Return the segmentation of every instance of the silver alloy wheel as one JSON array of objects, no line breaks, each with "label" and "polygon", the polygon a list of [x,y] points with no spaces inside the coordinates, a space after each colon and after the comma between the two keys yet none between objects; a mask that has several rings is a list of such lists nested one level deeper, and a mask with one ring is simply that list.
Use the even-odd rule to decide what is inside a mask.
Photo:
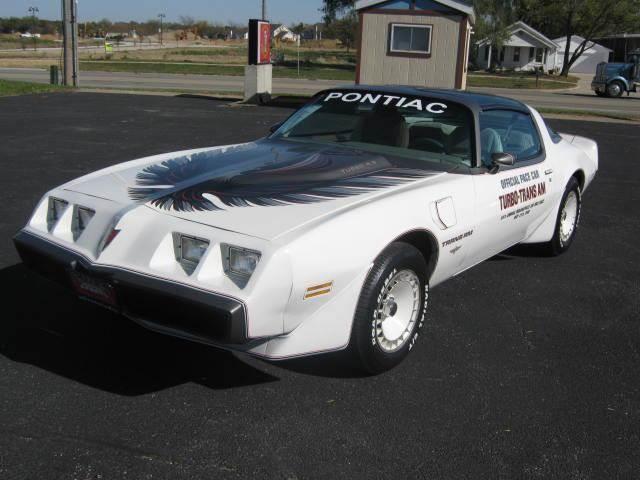
[{"label": "silver alloy wheel", "polygon": [[619,83],[615,82],[614,82],[607,87],[609,95],[615,97],[619,97],[622,93],[622,88],[621,88]]},{"label": "silver alloy wheel", "polygon": [[394,275],[385,283],[379,296],[378,304],[374,314],[375,320],[375,337],[378,344],[383,351],[390,353],[401,349],[409,339],[421,311],[420,298],[420,280],[412,270],[402,270]]},{"label": "silver alloy wheel", "polygon": [[565,245],[570,239],[574,232],[576,226],[578,213],[578,198],[575,191],[571,191],[568,195],[565,202],[561,213],[560,224],[560,240],[562,245]]}]

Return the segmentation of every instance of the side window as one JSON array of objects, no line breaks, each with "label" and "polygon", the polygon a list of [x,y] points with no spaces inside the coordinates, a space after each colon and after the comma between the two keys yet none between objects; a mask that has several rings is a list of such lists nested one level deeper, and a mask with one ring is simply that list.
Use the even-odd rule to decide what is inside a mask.
[{"label": "side window", "polygon": [[537,130],[530,115],[519,112],[504,110],[491,110],[480,113],[481,156],[482,162],[485,166],[491,166],[492,154],[505,152],[514,155],[516,163],[532,159],[542,152],[541,141]]},{"label": "side window", "polygon": [[547,124],[546,125],[547,129],[550,136],[553,142],[556,144],[560,143],[563,140],[562,136],[551,127]]}]

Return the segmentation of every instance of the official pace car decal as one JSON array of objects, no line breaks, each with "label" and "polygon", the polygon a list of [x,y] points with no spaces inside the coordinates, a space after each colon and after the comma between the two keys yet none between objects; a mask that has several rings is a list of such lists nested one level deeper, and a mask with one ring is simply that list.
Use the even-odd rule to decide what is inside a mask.
[{"label": "official pace car decal", "polygon": [[279,160],[280,155],[286,157],[291,152],[278,152],[276,147],[268,147],[263,158],[255,167],[247,167],[240,171],[229,171],[229,165],[224,162],[225,156],[213,151],[203,152],[168,160],[144,168],[136,177],[136,186],[129,189],[129,195],[133,200],[143,203],[149,202],[157,208],[182,212],[226,210],[224,207],[282,206],[297,204],[309,204],[364,194],[390,187],[397,186],[434,175],[435,172],[395,167],[384,157],[354,150],[327,150],[311,154],[307,151],[285,160]]},{"label": "official pace car decal", "polygon": [[[526,216],[535,208],[543,204],[546,193],[546,181],[540,181],[540,175],[537,169],[507,178],[501,180],[501,186],[503,190],[509,190],[498,197],[501,212],[506,212],[501,216],[501,220],[511,219],[517,219]],[[537,200],[532,203],[527,203],[532,201]]]}]

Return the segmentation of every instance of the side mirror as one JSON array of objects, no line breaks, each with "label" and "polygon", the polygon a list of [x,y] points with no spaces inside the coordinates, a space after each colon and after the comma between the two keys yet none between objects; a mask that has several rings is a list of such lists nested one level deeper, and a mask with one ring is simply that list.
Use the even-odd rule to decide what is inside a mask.
[{"label": "side mirror", "polygon": [[513,166],[515,163],[515,156],[509,153],[503,152],[498,153],[493,153],[491,159],[492,157],[492,174],[496,171],[502,166]]},{"label": "side mirror", "polygon": [[272,134],[276,132],[283,124],[283,122],[282,122],[275,124],[270,127],[269,130]]}]

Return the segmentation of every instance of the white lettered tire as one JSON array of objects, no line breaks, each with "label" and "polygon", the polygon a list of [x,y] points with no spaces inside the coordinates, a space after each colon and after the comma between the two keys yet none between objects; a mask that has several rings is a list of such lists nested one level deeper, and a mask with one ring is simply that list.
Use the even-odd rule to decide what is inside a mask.
[{"label": "white lettered tire", "polygon": [[403,242],[395,242],[382,252],[376,260],[363,285],[354,319],[350,346],[361,367],[369,373],[377,374],[395,367],[407,356],[416,343],[419,331],[424,324],[429,292],[426,261],[420,251],[411,245]]},{"label": "white lettered tire", "polygon": [[552,240],[546,244],[546,249],[549,255],[556,256],[565,252],[569,249],[575,238],[579,224],[581,212],[581,194],[580,187],[576,179],[572,177],[567,185],[561,201],[556,222],[556,226]]}]

